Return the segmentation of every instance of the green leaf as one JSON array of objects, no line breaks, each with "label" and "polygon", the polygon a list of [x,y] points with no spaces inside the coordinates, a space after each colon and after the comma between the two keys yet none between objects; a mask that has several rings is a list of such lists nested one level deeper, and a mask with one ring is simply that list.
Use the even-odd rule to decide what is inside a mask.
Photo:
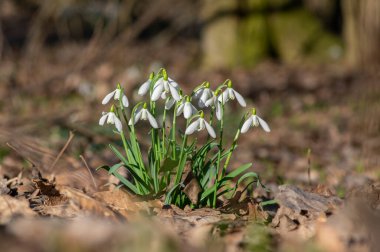
[{"label": "green leaf", "polygon": [[202,201],[212,194],[214,192],[217,185],[218,184],[214,184],[213,186],[202,192],[200,201]]},{"label": "green leaf", "polygon": [[161,164],[159,172],[161,173],[166,172],[171,172],[174,168],[178,166],[179,162],[179,160],[174,160],[170,158],[166,158]]},{"label": "green leaf", "polygon": [[179,183],[177,184],[171,188],[171,190],[167,193],[165,199],[165,203],[163,204],[167,205],[170,204],[172,197],[172,195],[175,191],[181,184],[182,183]]},{"label": "green leaf", "polygon": [[243,181],[248,178],[256,178],[254,179],[259,180],[259,178],[257,174],[258,173],[253,172],[249,172],[245,174],[239,178],[236,184],[236,187]]},{"label": "green leaf", "polygon": [[253,172],[249,172],[245,174],[239,178],[235,186],[234,193],[235,193],[238,187],[238,185],[246,179],[248,178],[252,178],[256,179],[252,182],[257,181],[259,181],[259,175],[258,177],[257,173]]},{"label": "green leaf", "polygon": [[222,178],[220,182],[223,183],[227,182],[229,180],[235,179],[234,178],[242,173],[252,166],[252,163],[248,163],[241,166],[229,173],[223,178]]},{"label": "green leaf", "polygon": [[139,192],[136,186],[134,185],[129,181],[121,175],[119,173],[116,172],[112,173],[112,174],[120,180],[122,184],[126,186],[129,189],[136,194],[139,194]]},{"label": "green leaf", "polygon": [[[114,176],[118,178],[122,184],[132,191],[133,193],[138,194],[139,194],[139,191],[135,185],[134,185],[129,181],[121,175],[115,171],[112,172],[112,173],[109,171],[113,168],[106,165],[102,166],[99,167],[95,170],[104,169],[106,170],[110,173]],[[117,165],[119,165],[118,163]]]},{"label": "green leaf", "polygon": [[139,167],[136,167],[136,166],[129,163],[125,158],[114,146],[110,144],[109,146],[114,153],[124,164],[132,175],[135,180],[139,183],[147,190],[151,189],[150,188],[147,183],[147,182],[143,180],[144,179],[139,176]]},{"label": "green leaf", "polygon": [[124,165],[123,163],[119,163],[117,164],[116,164],[111,167],[110,168],[108,172],[110,174],[111,174],[117,171],[120,167]]},{"label": "green leaf", "polygon": [[279,203],[274,199],[272,200],[270,200],[264,201],[258,204],[262,207],[268,205],[274,205]]}]

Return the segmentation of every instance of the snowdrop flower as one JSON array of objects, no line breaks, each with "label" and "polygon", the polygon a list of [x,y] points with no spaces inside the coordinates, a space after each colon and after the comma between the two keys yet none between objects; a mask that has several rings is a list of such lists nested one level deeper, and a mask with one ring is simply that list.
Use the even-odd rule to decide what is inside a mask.
[{"label": "snowdrop flower", "polygon": [[194,95],[195,98],[199,99],[198,102],[198,106],[201,108],[207,107],[206,106],[205,104],[207,100],[211,98],[213,94],[210,88],[210,83],[208,82],[204,82],[200,87],[195,90]]},{"label": "snowdrop flower", "polygon": [[163,94],[165,98],[166,97],[166,93],[170,93],[173,98],[177,101],[181,100],[180,99],[178,88],[178,84],[167,76],[165,69],[163,72],[163,77],[158,80],[155,84],[153,88],[153,93],[152,91],[151,100],[153,101],[157,101]]},{"label": "snowdrop flower", "polygon": [[220,121],[222,117],[222,113],[221,102],[218,101],[218,98],[217,98],[220,92],[220,90],[216,90],[218,91],[213,92],[211,97],[205,102],[205,107],[214,106],[216,114],[217,119]]},{"label": "snowdrop flower", "polygon": [[103,100],[102,99],[102,104],[104,105],[108,103],[111,99],[113,96],[114,100],[120,100],[121,95],[122,97],[122,103],[124,107],[128,107],[129,106],[129,102],[127,97],[126,97],[124,93],[122,93],[120,84],[118,84],[116,89],[105,96]]},{"label": "snowdrop flower", "polygon": [[207,122],[205,120],[203,111],[201,111],[201,113],[198,119],[190,124],[187,128],[185,132],[186,136],[187,135],[193,134],[195,131],[200,131],[206,128],[206,129],[208,133],[211,137],[216,138],[216,135],[214,130],[211,125]]},{"label": "snowdrop flower", "polygon": [[253,107],[251,116],[244,122],[241,129],[241,133],[245,133],[252,127],[257,127],[260,125],[266,132],[270,132],[270,129],[268,125],[263,119],[256,115],[256,109],[254,108]]},{"label": "snowdrop flower", "polygon": [[246,103],[244,99],[241,95],[241,94],[236,91],[232,88],[232,83],[229,79],[227,82],[227,87],[223,92],[218,98],[218,100],[224,104],[229,100],[233,100],[236,98],[239,103],[242,107],[246,107]]},{"label": "snowdrop flower", "polygon": [[[171,95],[167,100],[166,98],[165,106],[165,110],[170,110],[172,108],[176,101]],[[180,101],[182,101],[183,97],[182,94],[182,90],[179,90]]]},{"label": "snowdrop flower", "polygon": [[149,79],[143,83],[140,87],[138,91],[138,95],[143,96],[149,91],[151,83],[154,77],[154,73],[153,71],[150,75]]},{"label": "snowdrop flower", "polygon": [[102,126],[103,126],[106,121],[107,123],[108,124],[114,124],[117,130],[120,132],[122,131],[122,124],[120,120],[116,115],[114,112],[114,105],[111,106],[110,112],[106,113],[107,112],[102,112],[102,115],[99,121],[99,125]]},{"label": "snowdrop flower", "polygon": [[177,111],[177,115],[181,115],[183,112],[185,120],[186,119],[189,119],[192,115],[196,114],[198,111],[190,102],[191,100],[189,96],[186,96],[186,101],[181,104],[178,108]]},{"label": "snowdrop flower", "polygon": [[136,124],[140,119],[144,120],[148,120],[150,124],[153,128],[158,128],[158,124],[156,120],[148,110],[147,108],[147,104],[145,103],[144,102],[143,108],[138,109],[135,114],[133,119],[132,121],[132,117],[129,121],[129,125]]}]

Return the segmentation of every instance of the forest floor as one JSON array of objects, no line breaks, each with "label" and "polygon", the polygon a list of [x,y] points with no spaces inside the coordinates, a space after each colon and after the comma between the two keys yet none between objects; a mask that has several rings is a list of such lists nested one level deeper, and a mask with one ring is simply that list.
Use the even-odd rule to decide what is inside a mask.
[{"label": "forest floor", "polygon": [[[379,245],[380,207],[380,89],[378,72],[357,72],[338,66],[286,66],[274,63],[263,63],[251,70],[239,69],[228,71],[198,71],[188,67],[197,63],[188,61],[193,50],[183,51],[182,46],[174,46],[162,52],[148,46],[136,46],[116,57],[111,51],[109,57],[94,56],[88,50],[87,57],[75,61],[75,57],[83,48],[76,45],[66,45],[31,58],[4,57],[0,66],[0,251],[147,251],[221,251],[376,251]],[[230,169],[247,162],[253,162],[252,171],[259,173],[263,183],[270,191],[258,188],[251,194],[245,194],[225,202],[217,209],[179,209],[174,206],[164,206],[161,200],[141,200],[123,190],[115,190],[116,180],[102,171],[94,171],[97,166],[118,162],[107,148],[109,141],[116,141],[109,129],[97,126],[102,111],[101,100],[119,82],[125,87],[127,94],[136,93],[136,89],[147,77],[151,68],[156,69],[160,66],[166,66],[169,73],[186,91],[208,79],[213,87],[229,78],[247,99],[249,106],[256,106],[259,113],[270,125],[272,130],[270,134],[256,130],[249,132],[240,142]],[[243,114],[234,113],[232,108],[227,128]],[[264,205],[262,201],[275,198],[277,205]],[[150,62],[151,58],[161,58],[161,62]],[[69,140],[69,131],[74,131],[74,137]]]}]

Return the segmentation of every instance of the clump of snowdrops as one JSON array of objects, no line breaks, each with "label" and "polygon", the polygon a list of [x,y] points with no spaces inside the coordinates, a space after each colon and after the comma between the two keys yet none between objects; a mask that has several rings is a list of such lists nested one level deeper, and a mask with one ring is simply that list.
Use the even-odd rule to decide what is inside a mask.
[{"label": "clump of snowdrops", "polygon": [[[224,135],[225,106],[235,100],[243,107],[247,107],[243,97],[234,89],[231,81],[227,80],[214,90],[210,88],[209,82],[205,82],[195,88],[191,94],[185,96],[177,82],[169,78],[164,68],[156,73],[151,73],[149,79],[141,85],[138,91],[138,95],[146,97],[146,101],[137,103],[133,108],[129,108],[130,104],[128,99],[120,85],[103,99],[102,104],[106,105],[112,101],[109,112],[103,112],[99,122],[102,127],[105,123],[112,124],[117,128],[114,132],[120,136],[123,146],[122,152],[114,144],[109,145],[114,154],[120,159],[120,163],[110,166],[101,166],[120,180],[121,184],[136,195],[165,198],[165,204],[174,204],[180,207],[188,205],[195,207],[216,207],[219,197],[228,195],[233,196],[239,184],[246,180],[249,184],[256,183],[261,185],[257,174],[251,171],[247,172],[252,164],[245,164],[228,173],[228,169],[232,155],[237,148],[239,136],[253,127],[261,126],[266,132],[271,132],[268,124],[256,114],[256,108],[252,109],[244,115],[238,126],[232,143],[227,146]],[[137,126],[144,121],[149,125],[150,145],[146,154],[141,151],[140,144],[136,131],[145,129]],[[197,134],[209,134],[202,143],[197,142]],[[125,178],[117,171],[121,168],[127,169],[129,176]],[[184,120],[185,128],[178,127],[178,120]]]}]

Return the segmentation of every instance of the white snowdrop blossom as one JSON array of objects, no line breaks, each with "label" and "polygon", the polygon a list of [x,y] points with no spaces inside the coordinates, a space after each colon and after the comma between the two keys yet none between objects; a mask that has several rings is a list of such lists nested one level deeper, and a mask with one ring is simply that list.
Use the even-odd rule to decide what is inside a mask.
[{"label": "white snowdrop blossom", "polygon": [[149,79],[143,83],[140,87],[138,91],[138,95],[143,96],[149,91],[151,83],[154,77],[154,73],[152,72],[150,75]]},{"label": "white snowdrop blossom", "polygon": [[143,120],[148,120],[150,124],[153,128],[159,128],[156,120],[147,108],[147,104],[145,103],[144,102],[143,108],[138,109],[135,114],[132,121],[132,117],[129,121],[129,125],[136,124],[140,119]]},{"label": "white snowdrop blossom", "polygon": [[216,138],[216,135],[214,130],[210,124],[204,119],[204,115],[202,111],[198,119],[190,124],[187,128],[185,132],[186,136],[187,135],[193,134],[195,131],[200,131],[206,128],[206,129],[208,133],[211,137]]},{"label": "white snowdrop blossom", "polygon": [[122,131],[122,124],[120,120],[116,115],[114,112],[114,106],[112,106],[110,112],[106,113],[107,112],[102,112],[102,115],[99,121],[99,125],[102,126],[103,126],[106,121],[107,123],[108,124],[114,124],[117,130],[120,132]]},{"label": "white snowdrop blossom", "polygon": [[102,101],[103,106],[104,105],[108,103],[112,98],[113,96],[114,100],[120,100],[120,96],[122,100],[122,104],[124,107],[128,107],[129,106],[129,102],[128,99],[124,93],[122,93],[121,88],[119,83],[117,87],[114,91],[113,91],[106,95]]},{"label": "white snowdrop blossom", "polygon": [[[177,101],[171,96],[170,97],[166,99],[165,106],[165,110],[170,110]],[[183,97],[182,94],[182,90],[179,90],[180,101],[182,101]]]},{"label": "white snowdrop blossom", "polygon": [[213,96],[213,93],[211,89],[210,88],[210,84],[209,82],[205,82],[197,89],[196,90],[194,94],[194,97],[198,99],[198,105],[201,109],[202,108],[206,107],[205,102]]},{"label": "white snowdrop blossom", "polygon": [[186,99],[186,101],[181,103],[177,110],[177,114],[178,116],[182,114],[183,113],[185,119],[189,119],[192,115],[196,114],[198,111],[191,103],[190,101],[190,97],[187,96]]},{"label": "white snowdrop blossom", "polygon": [[245,133],[252,127],[257,127],[260,125],[263,129],[264,131],[269,132],[270,132],[270,129],[268,125],[263,119],[256,115],[256,110],[254,107],[252,110],[252,113],[248,118],[243,124],[241,129],[241,133]]},{"label": "white snowdrop blossom", "polygon": [[216,91],[214,92],[213,92],[211,97],[205,102],[205,106],[207,107],[214,106],[217,119],[220,121],[222,117],[222,113],[221,102],[217,100],[219,99],[217,98],[220,91]]},{"label": "white snowdrop blossom", "polygon": [[170,94],[174,99],[174,100],[179,101],[180,97],[178,88],[178,84],[176,82],[169,78],[166,77],[168,76],[164,74],[164,77],[160,78],[155,84],[153,88],[153,93],[152,91],[151,100],[153,101],[157,101],[161,96],[164,100],[166,98],[166,94]]},{"label": "white snowdrop blossom", "polygon": [[236,98],[238,102],[242,107],[246,107],[246,103],[244,99],[241,95],[241,94],[236,91],[232,88],[232,82],[229,80],[228,79],[227,87],[223,92],[218,98],[218,100],[224,104],[228,101],[230,100],[234,100]]}]

